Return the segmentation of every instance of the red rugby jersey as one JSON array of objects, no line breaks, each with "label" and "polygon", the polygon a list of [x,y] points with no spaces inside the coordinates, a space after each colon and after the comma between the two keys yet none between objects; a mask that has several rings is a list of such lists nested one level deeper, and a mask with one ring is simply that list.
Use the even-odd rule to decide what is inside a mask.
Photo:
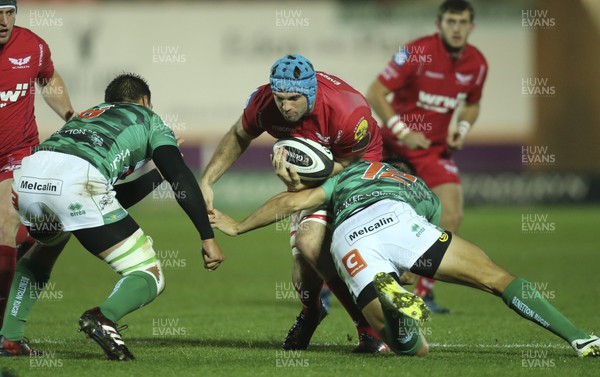
[{"label": "red rugby jersey", "polygon": [[35,82],[47,82],[54,74],[54,68],[49,47],[44,40],[28,29],[14,26],[9,40],[0,50],[0,128],[2,136],[0,140],[0,155],[6,155],[17,149],[38,144],[38,132],[34,112]]},{"label": "red rugby jersey", "polygon": [[363,154],[362,159],[376,161],[382,160],[382,144],[378,126],[376,121],[372,116],[370,107],[366,99],[357,91],[338,77],[321,72],[317,72],[317,90],[315,104],[313,110],[297,122],[287,122],[277,107],[269,84],[261,86],[252,93],[244,110],[242,118],[243,129],[250,135],[256,137],[265,132],[276,138],[295,136],[305,137],[330,148],[335,157],[344,158]]},{"label": "red rugby jersey", "polygon": [[[482,53],[472,45],[467,44],[460,57],[453,59],[447,51],[438,33],[420,38],[409,43],[399,50],[388,64],[378,76],[378,80],[393,93],[392,107],[405,123],[413,130],[421,132],[432,141],[431,149],[445,147],[449,124],[454,111],[463,100],[470,104],[480,102],[482,91],[488,68],[487,63]],[[382,136],[386,145],[393,148],[395,153],[409,157],[415,157],[427,154],[427,150],[415,150],[411,151],[397,143],[395,135],[386,127],[382,127]]]}]

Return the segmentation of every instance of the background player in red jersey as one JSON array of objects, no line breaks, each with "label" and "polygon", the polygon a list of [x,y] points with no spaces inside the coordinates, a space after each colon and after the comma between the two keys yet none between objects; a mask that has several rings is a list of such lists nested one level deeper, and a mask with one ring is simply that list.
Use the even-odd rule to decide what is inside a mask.
[{"label": "background player in red jersey", "polygon": [[[465,138],[479,114],[479,103],[488,67],[485,59],[481,52],[466,42],[474,27],[474,10],[469,2],[462,0],[446,0],[439,8],[436,25],[438,33],[412,41],[401,48],[368,89],[367,97],[376,114],[380,116],[386,127],[382,127],[382,137],[386,154],[407,157],[430,188],[440,198],[442,205],[441,227],[456,233],[463,218],[463,198],[458,169],[451,157],[451,152],[462,149]],[[424,298],[434,312],[445,313],[449,311],[436,305],[431,292],[433,279],[419,278],[415,292]],[[454,111],[459,107],[456,126],[449,127]],[[393,92],[391,103],[385,97]]]},{"label": "background player in red jersey", "polygon": [[[209,211],[213,210],[213,185],[245,151],[254,138],[265,132],[276,138],[295,136],[306,137],[331,149],[336,161],[333,175],[339,173],[344,167],[361,158],[376,161],[381,159],[382,149],[378,126],[372,115],[367,101],[359,92],[337,77],[321,72],[315,72],[311,63],[301,55],[293,54],[284,57],[275,62],[270,71],[270,83],[259,87],[251,95],[241,117],[223,138],[205,170],[200,182]],[[288,334],[283,344],[283,349],[306,349],[316,328],[325,315],[319,296],[324,279],[331,290],[345,307],[357,326],[359,335],[359,345],[354,352],[377,352],[386,351],[387,347],[369,325],[354,302],[346,286],[337,274],[329,249],[331,232],[327,227],[327,210],[298,213],[292,220],[292,233],[291,242],[294,264],[292,279],[303,305],[303,309]],[[296,175],[292,179],[287,168],[274,170],[290,190],[295,191],[306,188]]]},{"label": "background player in red jersey", "polygon": [[0,0],[0,124],[2,128],[2,138],[0,138],[0,325],[1,325],[7,299],[16,265],[15,237],[20,224],[19,219],[11,203],[10,189],[13,176],[13,170],[20,166],[22,158],[29,155],[32,148],[39,144],[37,127],[34,113],[35,87],[36,83],[42,87],[41,93],[47,104],[64,120],[68,120],[74,112],[72,108],[66,87],[61,77],[54,68],[49,48],[43,40],[31,31],[14,25],[17,11],[17,0]]}]

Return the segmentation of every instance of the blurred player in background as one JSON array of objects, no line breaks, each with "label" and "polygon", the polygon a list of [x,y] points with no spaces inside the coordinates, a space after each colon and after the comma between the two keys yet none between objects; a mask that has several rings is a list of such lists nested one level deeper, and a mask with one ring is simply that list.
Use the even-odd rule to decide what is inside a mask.
[{"label": "blurred player in background", "polygon": [[[446,0],[439,8],[436,24],[438,33],[415,40],[402,47],[369,87],[366,97],[376,113],[383,121],[382,134],[385,156],[404,156],[415,166],[417,173],[441,200],[442,212],[440,226],[454,233],[458,232],[463,215],[463,195],[457,167],[451,156],[452,152],[462,149],[465,138],[479,114],[479,103],[488,68],[487,63],[481,52],[466,42],[474,27],[474,9],[467,0]],[[448,309],[436,305],[432,291],[434,280],[422,277],[417,282],[415,292],[424,299],[434,313],[449,313]],[[450,127],[452,116],[458,107],[457,126]],[[389,93],[394,93],[390,103],[386,98]]]},{"label": "blurred player in background", "polygon": [[[315,72],[311,62],[301,55],[294,54],[285,56],[274,63],[270,71],[270,83],[260,87],[251,94],[242,115],[220,142],[200,181],[209,212],[213,209],[213,193],[212,186],[240,157],[254,139],[265,132],[276,138],[295,136],[305,137],[331,149],[335,159],[334,176],[352,162],[361,159],[377,161],[381,160],[382,148],[379,129],[366,100],[361,94],[339,78],[322,72]],[[302,310],[283,342],[283,349],[306,349],[317,326],[326,314],[319,296],[324,280],[351,316],[358,329],[359,343],[353,352],[368,353],[387,351],[387,347],[369,325],[354,303],[345,285],[338,275],[329,252],[331,233],[328,225],[331,221],[325,208],[295,214],[291,221],[291,242],[294,265],[292,280],[303,305]],[[275,171],[292,192],[306,188],[300,180],[291,177],[285,167]]]},{"label": "blurred player in background", "polygon": [[[14,25],[17,12],[17,0],[0,0],[0,73],[0,126],[2,130],[0,141],[0,327],[3,321],[3,317],[17,258],[16,245],[22,242],[33,244],[32,239],[15,241],[20,224],[19,219],[10,201],[10,192],[13,170],[20,166],[22,158],[29,155],[32,148],[39,144],[38,133],[34,111],[36,84],[42,87],[41,94],[48,105],[66,122],[74,113],[66,87],[61,77],[54,68],[49,47],[42,39],[29,30]],[[27,232],[22,229],[18,233],[23,238],[27,236]]]},{"label": "blurred player in background", "polygon": [[[272,223],[295,211],[328,204],[335,215],[333,238],[331,252],[342,277],[352,292],[364,315],[396,354],[424,356],[428,353],[428,346],[416,320],[428,319],[428,310],[421,298],[406,291],[396,281],[405,271],[475,288],[501,297],[505,304],[522,317],[553,333],[569,343],[579,357],[600,356],[600,339],[578,328],[537,291],[531,282],[513,275],[497,265],[477,246],[434,225],[440,216],[440,201],[418,177],[399,171],[391,165],[379,162],[358,161],[345,168],[339,175],[330,178],[319,187],[294,193],[287,192],[276,195],[240,223],[215,210],[211,223],[226,233],[234,236]],[[285,153],[281,147],[274,156],[276,163],[286,165]],[[351,268],[344,261],[349,259],[356,261]]]},{"label": "blurred player in background", "polygon": [[[49,278],[53,265],[72,233],[87,250],[107,264],[122,277],[117,283],[109,297],[99,306],[84,312],[79,321],[80,329],[102,347],[108,359],[129,360],[134,358],[122,340],[116,324],[122,317],[153,301],[164,289],[165,284],[160,262],[153,249],[151,241],[124,208],[132,205],[153,189],[163,176],[171,185],[177,201],[194,224],[202,240],[202,251],[206,269],[215,270],[224,259],[215,240],[201,192],[192,173],[184,162],[174,134],[152,110],[150,89],[142,78],[133,74],[121,74],[106,87],[105,102],[81,113],[68,122],[22,161],[22,166],[14,171],[13,202],[19,213],[21,220],[38,242],[18,263],[10,294],[5,323],[1,330],[0,356],[36,355],[24,338],[25,323],[33,305]],[[151,159],[159,169],[148,173],[120,190],[113,184],[146,164]]]}]

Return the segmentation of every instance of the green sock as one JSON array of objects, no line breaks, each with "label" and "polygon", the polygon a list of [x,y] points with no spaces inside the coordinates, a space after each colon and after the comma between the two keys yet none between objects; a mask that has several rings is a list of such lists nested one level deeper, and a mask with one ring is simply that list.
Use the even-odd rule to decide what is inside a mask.
[{"label": "green sock", "polygon": [[535,289],[533,284],[522,278],[516,278],[507,286],[502,295],[503,300],[507,305],[521,316],[533,322],[550,331],[570,343],[574,340],[578,339],[589,338],[588,334],[575,326],[561,313],[543,297],[542,293]]},{"label": "green sock", "polygon": [[18,341],[23,339],[25,331],[25,324],[34,304],[48,281],[50,271],[34,262],[30,262],[29,259],[22,258],[17,265],[10,292],[8,299],[4,321],[2,328],[0,332],[6,339],[13,341]]},{"label": "green sock", "polygon": [[420,330],[417,321],[411,318],[394,311],[387,310],[382,305],[385,323],[385,330],[389,345],[395,353],[403,355],[415,355],[421,347],[421,341]]},{"label": "green sock", "polygon": [[116,322],[129,313],[136,310],[145,305],[153,301],[157,296],[157,287],[154,278],[148,273],[140,271],[135,271],[123,277],[118,281],[109,297],[101,304],[100,309],[103,314],[109,319]]}]

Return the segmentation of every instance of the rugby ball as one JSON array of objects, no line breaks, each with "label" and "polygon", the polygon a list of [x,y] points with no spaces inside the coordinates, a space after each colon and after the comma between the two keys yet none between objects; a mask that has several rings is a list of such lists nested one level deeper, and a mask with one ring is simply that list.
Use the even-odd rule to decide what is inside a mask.
[{"label": "rugby ball", "polygon": [[288,153],[286,161],[291,165],[295,166],[297,172],[303,181],[322,181],[329,177],[334,167],[333,155],[329,149],[310,139],[297,137],[281,138],[273,145],[273,150],[274,154],[279,147],[283,147]]}]

